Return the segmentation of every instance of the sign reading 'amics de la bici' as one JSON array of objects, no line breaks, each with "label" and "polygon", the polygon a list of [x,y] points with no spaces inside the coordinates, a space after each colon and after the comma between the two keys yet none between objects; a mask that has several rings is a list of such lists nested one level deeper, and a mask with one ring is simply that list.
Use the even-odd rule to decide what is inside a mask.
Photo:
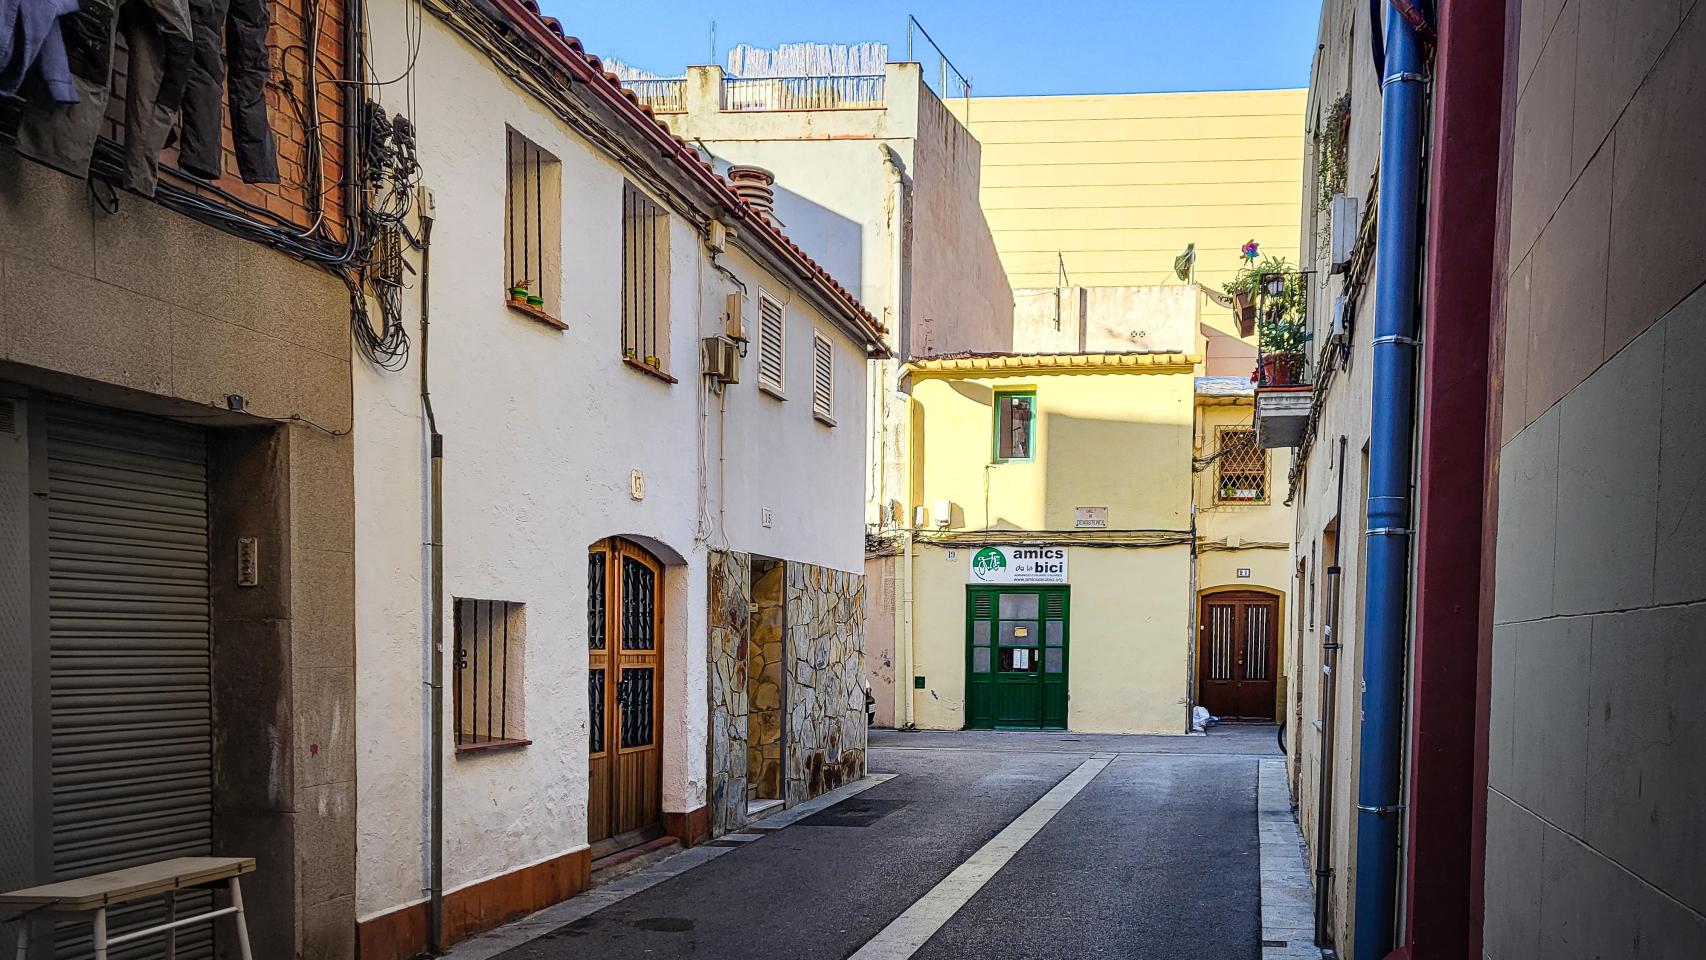
[{"label": "sign reading 'amics de la bici'", "polygon": [[980,548],[973,552],[970,561],[969,582],[997,584],[1067,584],[1067,549],[1062,547],[989,546]]}]

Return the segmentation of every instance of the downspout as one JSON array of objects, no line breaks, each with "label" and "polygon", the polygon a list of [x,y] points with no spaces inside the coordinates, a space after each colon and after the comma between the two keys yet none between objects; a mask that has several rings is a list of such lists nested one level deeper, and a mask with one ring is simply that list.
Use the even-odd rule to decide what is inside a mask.
[{"label": "downspout", "polygon": [[1317,802],[1317,837],[1315,847],[1315,942],[1318,947],[1331,947],[1330,882],[1333,876],[1332,857],[1332,810],[1335,764],[1334,758],[1336,717],[1337,655],[1342,646],[1338,637],[1342,588],[1342,571],[1340,560],[1345,525],[1343,521],[1344,474],[1348,437],[1339,437],[1338,468],[1333,555],[1326,572],[1328,579],[1328,617],[1323,625],[1322,660],[1322,734]]},{"label": "downspout", "polygon": [[914,440],[910,435],[912,397],[908,393],[900,395],[904,422],[907,426],[903,448],[903,482],[905,513],[904,551],[901,584],[901,644],[903,651],[900,660],[904,670],[900,679],[901,714],[897,719],[899,728],[907,730],[915,729],[914,678],[916,668],[914,652],[914,575],[915,507],[912,501],[912,448]]},{"label": "downspout", "polygon": [[443,892],[443,664],[444,660],[443,629],[443,436],[438,432],[429,386],[430,304],[430,240],[435,214],[431,200],[421,203],[421,243],[420,394],[430,438],[429,544],[430,564],[429,582],[431,619],[429,637],[430,736],[426,751],[429,765],[429,949],[436,956],[446,950]]},{"label": "downspout", "polygon": [[1427,109],[1427,66],[1416,28],[1393,6],[1387,14],[1376,260],[1376,288],[1365,584],[1364,659],[1360,766],[1357,811],[1357,867],[1354,903],[1354,960],[1385,960],[1395,940],[1398,851],[1403,809],[1401,775],[1404,748],[1405,652],[1408,613],[1416,369],[1421,168]]}]

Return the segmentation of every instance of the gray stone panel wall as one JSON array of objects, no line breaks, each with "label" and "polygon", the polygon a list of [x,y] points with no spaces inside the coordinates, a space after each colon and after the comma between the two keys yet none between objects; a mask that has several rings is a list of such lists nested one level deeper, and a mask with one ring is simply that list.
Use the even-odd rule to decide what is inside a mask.
[{"label": "gray stone panel wall", "polygon": [[792,805],[864,776],[867,738],[867,719],[864,674],[864,575],[791,562],[787,564],[786,610],[787,656],[789,665],[785,800]]},{"label": "gray stone panel wall", "polygon": [[752,563],[750,555],[736,552],[713,552],[709,554],[708,682],[709,718],[708,738],[709,818],[713,837],[742,827],[746,820],[748,759],[748,705],[747,676],[751,618]]}]

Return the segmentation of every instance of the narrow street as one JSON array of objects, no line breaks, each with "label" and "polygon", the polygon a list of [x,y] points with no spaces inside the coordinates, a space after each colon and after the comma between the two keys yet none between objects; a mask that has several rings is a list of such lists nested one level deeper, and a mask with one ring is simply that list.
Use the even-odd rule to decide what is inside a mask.
[{"label": "narrow street", "polygon": [[[872,733],[870,769],[893,778],[793,824],[731,847],[704,863],[500,954],[504,960],[774,957],[811,960],[852,957],[986,958],[1191,957],[1242,960],[1259,956],[1256,797],[1258,758],[1278,755],[1272,726],[1219,727],[1207,738],[1078,735],[1067,733]],[[937,884],[972,857],[987,858],[998,834],[1081,768],[1079,791],[980,886],[961,885],[943,909]],[[927,915],[951,914],[914,953],[886,927],[926,895],[933,895]]]}]

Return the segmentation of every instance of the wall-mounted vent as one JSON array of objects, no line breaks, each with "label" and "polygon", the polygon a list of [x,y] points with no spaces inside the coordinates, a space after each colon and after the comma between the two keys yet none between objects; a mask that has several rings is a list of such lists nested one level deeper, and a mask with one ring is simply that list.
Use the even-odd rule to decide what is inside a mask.
[{"label": "wall-mounted vent", "polygon": [[0,435],[15,435],[17,431],[16,416],[16,405],[10,401],[0,399]]}]

